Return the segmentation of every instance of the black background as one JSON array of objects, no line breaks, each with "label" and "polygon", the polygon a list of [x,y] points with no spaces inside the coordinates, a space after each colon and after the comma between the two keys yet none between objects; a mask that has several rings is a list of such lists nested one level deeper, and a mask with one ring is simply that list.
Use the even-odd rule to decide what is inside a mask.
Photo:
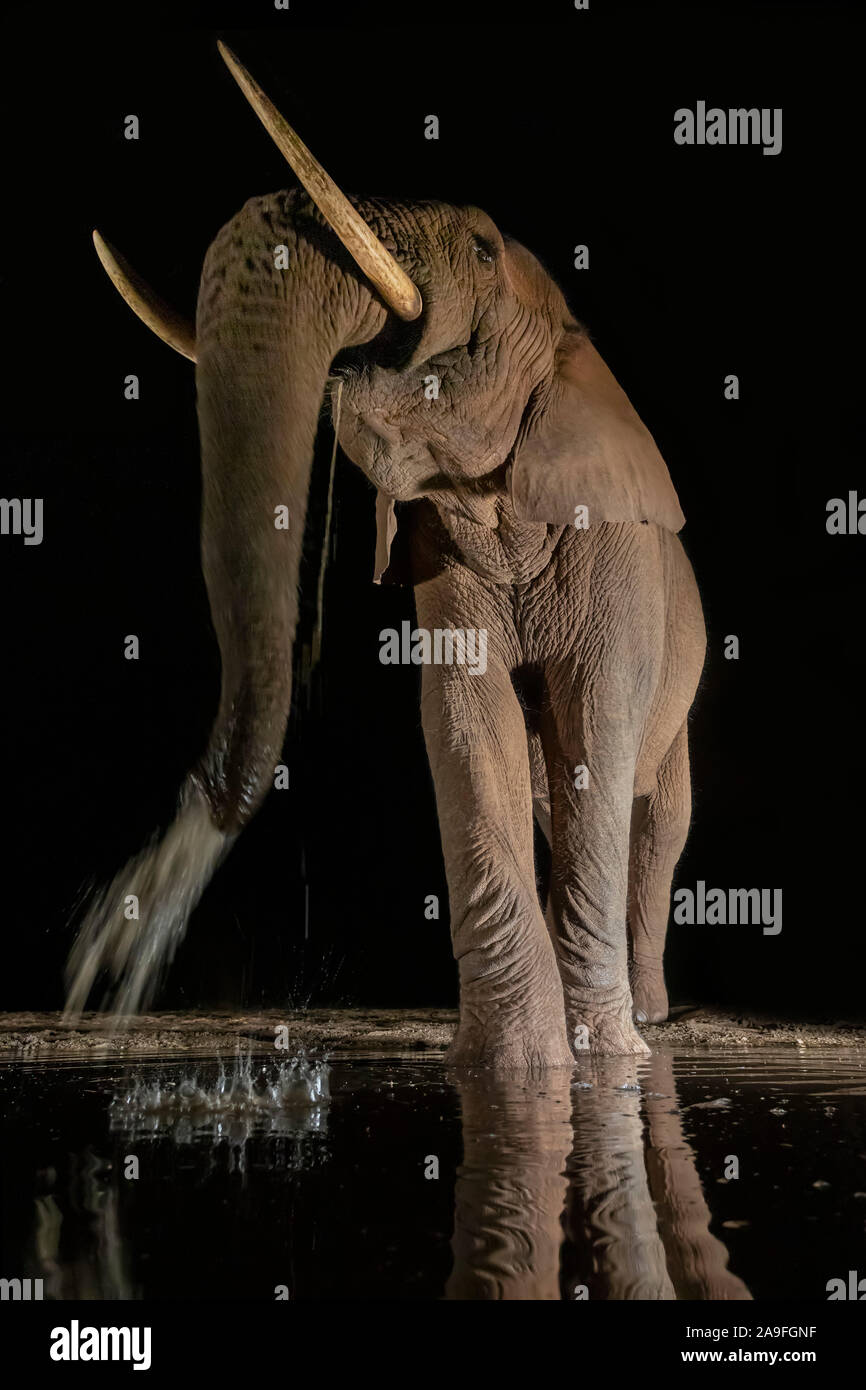
[{"label": "black background", "polygon": [[[546,263],[658,440],[688,517],[683,535],[704,599],[710,650],[692,721],[694,817],[678,883],[784,889],[784,930],[671,926],[667,969],[674,1001],[717,1001],[822,1017],[860,1014],[864,859],[860,840],[863,537],[828,537],[826,500],[865,487],[862,436],[862,26],[844,6],[592,4],[587,14],[562,4],[327,5],[293,0],[288,14],[260,1],[224,6],[13,12],[4,29],[4,384],[2,496],[45,498],[44,544],[0,537],[2,576],[3,1008],[58,1007],[74,902],[87,878],[104,879],[172,812],[179,783],[204,744],[218,696],[219,661],[198,560],[199,473],[193,368],[150,335],[119,300],[94,257],[89,231],[98,225],[164,297],[192,316],[201,261],[210,239],[247,198],[294,182],[216,54],[223,36],[343,187],[360,194],[432,197],[480,205]],[[308,693],[298,686],[285,748],[292,789],[272,795],[206,893],[159,1002],[166,1007],[323,1003],[450,1005],[457,1000],[435,809],[420,729],[417,668],[380,666],[378,631],[413,615],[411,593],[372,586],[373,491],[343,457],[338,459],[321,678]],[[672,113],[701,99],[709,105],[783,107],[783,149],[676,147]],[[311,634],[331,436],[321,429],[306,547],[300,644]],[[440,922],[424,920],[424,898],[436,892],[444,905]],[[141,401],[123,400],[125,374],[140,376]],[[125,634],[140,635],[141,660],[123,660]],[[575,244],[589,244],[590,270],[573,270]],[[740,661],[723,660],[723,638],[740,636]],[[122,138],[127,113],[140,116],[140,141]],[[740,401],[723,399],[726,374],[739,375]],[[440,140],[423,139],[426,114],[440,116]]]}]

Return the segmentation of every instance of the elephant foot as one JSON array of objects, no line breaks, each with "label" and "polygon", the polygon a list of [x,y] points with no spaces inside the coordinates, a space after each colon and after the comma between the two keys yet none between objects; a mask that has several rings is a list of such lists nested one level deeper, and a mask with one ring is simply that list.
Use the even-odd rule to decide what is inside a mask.
[{"label": "elephant foot", "polygon": [[616,1008],[584,1005],[576,1005],[570,1012],[570,1034],[574,1041],[575,1057],[650,1056],[650,1050],[633,1025],[631,996]]},{"label": "elephant foot", "polygon": [[659,1023],[668,1020],[669,1004],[661,963],[642,965],[633,965],[632,975],[633,1016],[636,1023]]},{"label": "elephant foot", "polygon": [[540,1034],[534,1031],[497,1031],[481,1029],[461,1021],[445,1059],[449,1066],[486,1067],[509,1072],[534,1072],[552,1067],[571,1067],[575,1064],[564,1031]]}]

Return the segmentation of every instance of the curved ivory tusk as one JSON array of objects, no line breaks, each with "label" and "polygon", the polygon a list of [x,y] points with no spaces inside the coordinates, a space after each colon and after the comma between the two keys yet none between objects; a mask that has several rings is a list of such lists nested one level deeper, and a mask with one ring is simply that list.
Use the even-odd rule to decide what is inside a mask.
[{"label": "curved ivory tusk", "polygon": [[196,361],[195,333],[191,324],[162,300],[132,268],[122,255],[112,247],[94,229],[93,240],[98,256],[107,274],[129,307],[156,335],[182,355],[192,361]]},{"label": "curved ivory tusk", "polygon": [[418,317],[423,307],[420,292],[274,106],[269,99],[227,46],[220,41],[218,48],[231,73],[267,131],[322,214],[365,274],[391,309],[403,320],[410,321]]}]

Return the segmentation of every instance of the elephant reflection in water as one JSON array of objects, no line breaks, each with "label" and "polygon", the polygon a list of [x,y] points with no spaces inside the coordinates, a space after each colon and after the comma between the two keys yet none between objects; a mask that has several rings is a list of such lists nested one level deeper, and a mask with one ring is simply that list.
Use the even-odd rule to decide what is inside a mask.
[{"label": "elephant reflection in water", "polygon": [[559,1299],[559,1252],[562,1239],[561,1216],[567,1183],[564,1172],[572,1140],[570,1070],[549,1069],[541,1082],[525,1074],[454,1073],[450,1078],[460,1096],[465,1151],[455,1188],[454,1264],[446,1289],[447,1299]]},{"label": "elephant reflection in water", "polygon": [[[683,1133],[670,1057],[659,1053],[641,1069],[642,1086],[638,1088],[636,1063],[629,1059],[603,1059],[592,1063],[591,1086],[573,1086],[570,1074],[548,1070],[539,1078],[452,1074],[452,1082],[460,1094],[465,1152],[456,1183],[453,1267],[444,1295],[450,1299],[550,1300],[565,1298],[668,1300],[747,1300],[752,1297],[744,1283],[727,1268],[727,1248],[708,1231],[711,1218],[695,1167],[694,1154]],[[564,1229],[571,1249],[579,1251],[577,1269],[559,1269]]]}]

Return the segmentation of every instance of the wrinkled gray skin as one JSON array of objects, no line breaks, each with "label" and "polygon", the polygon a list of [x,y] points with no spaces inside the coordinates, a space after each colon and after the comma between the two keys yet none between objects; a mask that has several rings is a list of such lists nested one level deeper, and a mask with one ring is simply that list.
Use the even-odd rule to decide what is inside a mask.
[{"label": "wrinkled gray skin", "polygon": [[[386,309],[303,192],[252,199],[220,233],[205,258],[197,316],[197,390],[203,457],[203,563],[223,659],[222,704],[208,752],[194,776],[220,829],[233,836],[258,808],[279,761],[289,707],[298,566],[314,437],[328,376],[333,371],[344,378],[339,444],[383,494],[413,506],[401,509],[421,627],[487,629],[487,674],[460,665],[424,666],[422,711],[448,876],[453,944],[460,975],[460,1022],[449,1060],[511,1067],[571,1064],[573,1046],[603,1055],[646,1052],[632,1021],[666,1017],[662,959],[672,873],[685,839],[691,810],[685,722],[704,660],[704,631],[694,578],[674,530],[649,521],[597,521],[588,528],[519,520],[511,495],[509,466],[527,440],[540,439],[543,471],[545,418],[558,399],[557,363],[584,340],[557,287],[528,252],[502,236],[484,212],[432,202],[405,204],[355,200],[359,211],[422,292],[424,310],[416,324],[400,324]],[[532,809],[551,840],[553,873],[546,920],[535,889]],[[274,507],[290,507],[290,532],[274,529]],[[591,769],[588,789],[575,791],[572,778],[579,763]],[[291,270],[275,270],[273,250],[287,245]],[[519,689],[534,691],[529,733]],[[438,400],[425,399],[424,378],[440,377]]]}]

